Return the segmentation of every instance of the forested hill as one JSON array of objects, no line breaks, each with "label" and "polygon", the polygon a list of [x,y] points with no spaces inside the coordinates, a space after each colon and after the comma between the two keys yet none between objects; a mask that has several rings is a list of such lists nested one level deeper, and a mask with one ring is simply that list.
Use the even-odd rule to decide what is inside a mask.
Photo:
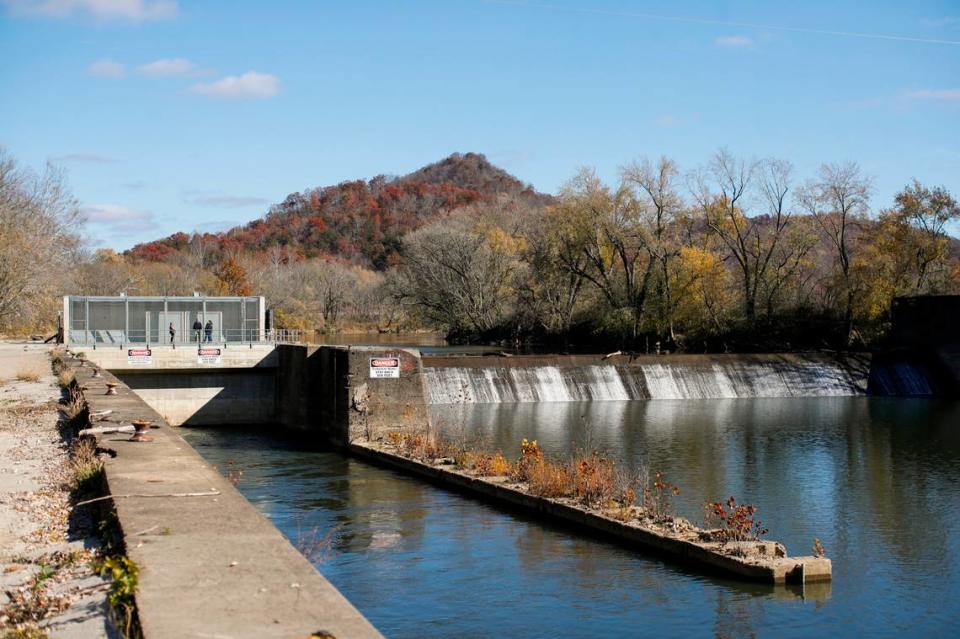
[{"label": "forested hill", "polygon": [[[476,153],[458,153],[401,177],[378,176],[368,181],[356,180],[290,194],[283,202],[273,205],[264,217],[222,233],[205,235],[203,239],[217,252],[241,250],[256,253],[280,246],[300,257],[334,256],[340,259],[381,270],[397,262],[401,237],[441,214],[461,206],[507,194],[543,201],[550,199],[488,161],[484,155]],[[192,234],[179,232],[164,239],[138,245],[126,252],[126,257],[141,261],[162,261],[188,248]]]}]

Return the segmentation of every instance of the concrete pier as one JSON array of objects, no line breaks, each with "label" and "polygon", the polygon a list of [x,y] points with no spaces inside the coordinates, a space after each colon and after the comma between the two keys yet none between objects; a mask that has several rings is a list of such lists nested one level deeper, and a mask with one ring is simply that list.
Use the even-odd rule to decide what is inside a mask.
[{"label": "concrete pier", "polygon": [[153,442],[137,443],[129,441],[129,435],[101,435],[97,445],[112,452],[105,464],[106,477],[125,541],[128,556],[140,567],[140,581],[136,599],[140,622],[147,639],[194,637],[305,637],[322,630],[342,639],[381,637],[374,627],[224,478],[206,462],[152,409],[122,382],[116,395],[106,395],[106,383],[120,381],[109,373],[94,379],[91,368],[71,358],[68,362],[92,412],[111,410],[108,423],[127,423],[137,419],[151,421],[159,427],[150,431]]},{"label": "concrete pier", "polygon": [[778,553],[776,542],[762,541],[731,543],[730,548],[762,548],[764,552],[741,556],[728,552],[728,547],[721,543],[699,541],[696,533],[680,534],[644,527],[635,521],[625,522],[566,500],[541,497],[527,492],[504,477],[482,477],[471,475],[439,462],[432,463],[403,456],[385,446],[383,442],[358,442],[350,445],[350,452],[363,459],[369,460],[494,503],[514,508],[627,543],[632,547],[644,549],[699,570],[744,580],[773,584],[801,584],[832,581],[832,562],[826,557],[801,556],[791,557]]}]

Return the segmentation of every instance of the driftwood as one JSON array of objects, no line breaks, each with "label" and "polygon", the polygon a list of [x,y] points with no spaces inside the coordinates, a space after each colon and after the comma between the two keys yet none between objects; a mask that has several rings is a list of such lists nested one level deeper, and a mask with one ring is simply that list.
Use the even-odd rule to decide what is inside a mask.
[{"label": "driftwood", "polygon": [[218,490],[210,490],[212,491],[181,493],[147,494],[134,493],[130,494],[107,495],[74,503],[74,507],[85,505],[96,502],[113,499],[137,497],[148,498],[163,497],[168,498],[216,496],[222,493]]},{"label": "driftwood", "polygon": [[122,433],[134,433],[136,428],[132,425],[126,425],[122,426],[118,426],[96,427],[84,429],[79,431],[78,435],[81,436],[99,434]]},{"label": "driftwood", "polygon": [[623,352],[619,350],[618,351],[612,352],[607,354],[602,357],[602,360],[606,360],[613,357],[618,356],[623,354]]}]

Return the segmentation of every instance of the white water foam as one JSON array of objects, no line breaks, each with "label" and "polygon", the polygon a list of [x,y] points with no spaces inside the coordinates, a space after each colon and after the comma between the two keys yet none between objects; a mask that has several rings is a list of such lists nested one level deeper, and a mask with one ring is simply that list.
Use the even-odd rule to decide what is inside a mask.
[{"label": "white water foam", "polygon": [[[850,370],[836,362],[819,360],[731,360],[724,362],[714,362],[706,366],[701,363],[645,363],[626,366],[620,365],[501,367],[428,367],[424,369],[428,402],[432,404],[468,403],[598,401],[618,401],[640,399],[715,399],[747,397],[849,396],[863,394],[863,385]],[[911,377],[905,370],[902,377]]]}]

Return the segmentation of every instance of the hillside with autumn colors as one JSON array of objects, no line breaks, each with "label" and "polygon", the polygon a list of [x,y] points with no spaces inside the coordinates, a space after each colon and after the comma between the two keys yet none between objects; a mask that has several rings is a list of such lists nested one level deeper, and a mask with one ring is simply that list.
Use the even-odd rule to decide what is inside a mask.
[{"label": "hillside with autumn colors", "polygon": [[[383,270],[398,263],[402,237],[445,213],[466,205],[488,201],[502,195],[516,196],[539,203],[550,199],[488,161],[483,154],[468,153],[453,155],[404,176],[391,178],[381,175],[367,181],[355,180],[290,194],[281,202],[272,206],[265,216],[221,233],[203,235],[203,240],[214,255],[241,252],[255,254],[280,247],[292,258],[332,258],[348,263]],[[178,232],[166,238],[137,245],[124,254],[129,260],[150,262],[169,261],[176,253],[188,251],[193,234]]]},{"label": "hillside with autumn colors", "polygon": [[476,153],[457,154],[400,177],[381,176],[293,193],[256,220],[218,234],[181,233],[119,253],[98,249],[76,273],[75,290],[91,295],[188,295],[196,290],[212,295],[264,295],[270,302],[276,327],[326,331],[445,330],[449,338],[471,341],[536,340],[636,349],[658,344],[671,350],[765,350],[867,347],[880,341],[888,329],[892,299],[898,296],[960,293],[960,243],[948,233],[960,220],[960,204],[946,188],[910,180],[892,199],[876,200],[871,179],[856,163],[824,163],[812,174],[800,175],[782,158],[741,158],[722,148],[699,165],[684,169],[669,157],[641,158],[622,167],[616,182],[606,182],[592,169],[580,169],[553,195],[542,195]]}]

